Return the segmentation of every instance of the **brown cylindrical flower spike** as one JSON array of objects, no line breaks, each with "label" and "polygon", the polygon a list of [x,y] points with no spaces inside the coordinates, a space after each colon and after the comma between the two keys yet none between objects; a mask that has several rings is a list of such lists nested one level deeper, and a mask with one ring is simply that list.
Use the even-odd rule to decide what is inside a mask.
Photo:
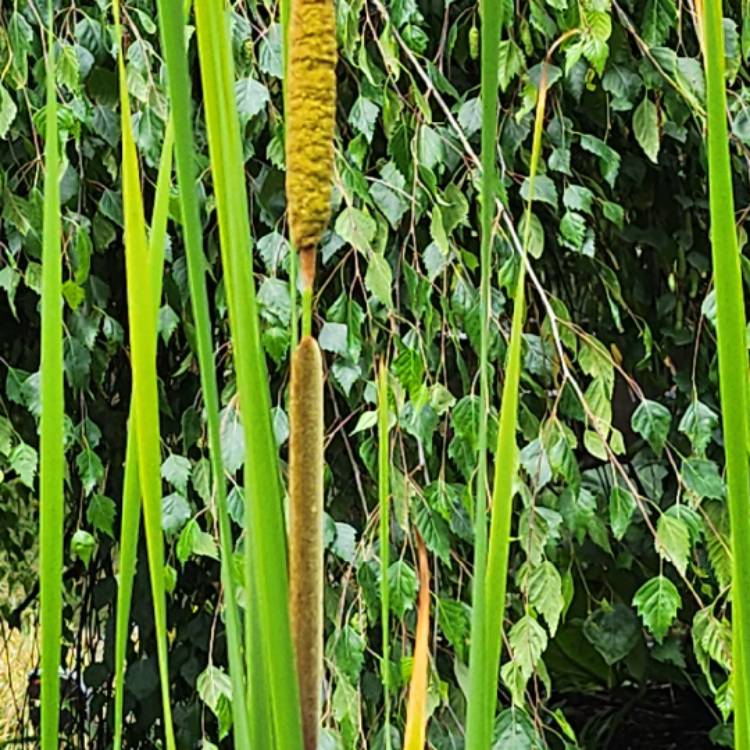
[{"label": "brown cylindrical flower spike", "polygon": [[290,447],[290,572],[290,612],[299,684],[305,750],[317,750],[320,716],[320,700],[323,666],[323,494],[324,438],[322,357],[317,343],[311,336],[302,338],[292,357]]}]

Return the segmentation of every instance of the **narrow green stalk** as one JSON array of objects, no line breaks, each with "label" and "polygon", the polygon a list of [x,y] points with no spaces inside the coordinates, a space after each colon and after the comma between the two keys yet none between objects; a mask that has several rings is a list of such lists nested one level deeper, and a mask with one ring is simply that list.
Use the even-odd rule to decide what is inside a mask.
[{"label": "narrow green stalk", "polygon": [[[302,746],[301,718],[289,618],[285,533],[277,449],[271,423],[270,396],[264,353],[261,344],[250,251],[251,238],[240,132],[234,96],[234,70],[225,3],[211,0],[196,0],[196,25],[211,164],[217,208],[221,249],[240,406],[246,441],[246,457],[244,469],[246,497],[246,580],[257,596],[257,611],[248,612],[250,619],[257,618],[265,663],[248,665],[249,678],[264,670],[270,693],[275,746],[287,750],[300,750]],[[247,648],[247,656],[253,653],[252,641]]]},{"label": "narrow green stalk", "polygon": [[290,316],[290,350],[295,352],[298,342],[299,336],[298,332],[297,307],[297,264],[298,262],[297,253],[291,245],[291,239],[290,242],[289,273]]},{"label": "narrow green stalk", "polygon": [[312,325],[312,312],[313,292],[312,288],[305,288],[302,293],[302,334],[303,338],[311,335]]},{"label": "narrow green stalk", "polygon": [[134,399],[131,399],[128,420],[122,498],[121,521],[118,568],[118,588],[116,609],[114,700],[114,735],[113,746],[115,750],[120,750],[122,744],[124,693],[124,682],[133,584],[136,568],[141,505],[140,488],[138,477],[136,428]]},{"label": "narrow green stalk", "polygon": [[149,267],[149,255],[137,155],[133,133],[125,67],[123,57],[119,0],[114,0],[113,7],[117,45],[122,139],[122,180],[128,316],[131,350],[138,472],[143,501],[144,523],[149,564],[166,744],[167,750],[175,750],[175,745],[169,688],[168,650],[166,632],[166,601],[164,571],[164,545],[161,526],[161,494],[159,416],[156,362],[157,334],[157,310],[151,274],[143,274],[143,269]]},{"label": "narrow green stalk", "polygon": [[726,111],[723,17],[721,0],[704,0],[703,13],[708,123],[707,136],[712,250],[717,306],[718,359],[731,531],[733,577],[732,586],[733,684],[735,724],[735,749],[746,750],[750,747],[750,581],[747,576],[750,569],[750,479],[747,454],[748,418],[746,324],[740,258],[734,216],[734,204]]},{"label": "narrow green stalk", "polygon": [[184,36],[185,18],[178,4],[157,0],[163,51],[168,71],[168,87],[173,110],[178,115],[175,120],[175,154],[191,299],[196,332],[196,341],[202,389],[206,412],[209,446],[221,547],[221,567],[227,634],[229,669],[234,698],[232,702],[234,739],[237,750],[250,750],[250,727],[244,699],[247,690],[242,655],[242,627],[232,573],[233,541],[227,505],[226,486],[221,455],[219,401],[209,307],[205,276],[205,260],[202,244],[202,229],[197,192],[197,177],[194,158],[195,144],[192,122],[192,106],[186,48]]},{"label": "narrow green stalk", "polygon": [[502,631],[506,591],[513,502],[513,485],[516,474],[517,452],[516,435],[520,385],[522,331],[525,318],[525,262],[529,245],[534,184],[540,158],[547,89],[546,63],[543,63],[535,116],[529,176],[529,196],[526,208],[522,241],[523,255],[521,259],[515,294],[510,342],[506,361],[505,378],[502,395],[495,466],[488,559],[485,581],[485,594],[487,601],[487,682],[488,690],[495,694],[501,653]]},{"label": "narrow green stalk", "polygon": [[491,720],[494,715],[501,650],[503,618],[505,605],[513,500],[513,486],[516,473],[517,449],[516,436],[521,366],[521,345],[525,311],[524,273],[521,269],[516,288],[510,341],[507,356],[499,422],[492,502],[492,512],[487,567],[484,585],[487,604],[486,618],[487,626],[487,689],[491,694]]},{"label": "narrow green stalk", "polygon": [[377,379],[378,456],[378,485],[380,524],[379,535],[380,559],[380,582],[382,649],[381,675],[384,697],[384,729],[386,750],[391,749],[391,732],[390,717],[391,707],[390,684],[390,609],[388,571],[389,567],[390,491],[390,480],[389,476],[390,460],[388,391],[388,370],[384,361],[380,367]]},{"label": "narrow green stalk", "polygon": [[41,750],[56,750],[59,746],[59,706],[60,700],[59,671],[62,629],[62,571],[64,503],[64,413],[61,234],[59,179],[60,171],[57,120],[55,45],[53,26],[53,3],[49,0],[47,5],[48,19],[47,38],[43,229],[42,267],[41,338],[40,511],[41,680]]},{"label": "narrow green stalk", "polygon": [[482,22],[481,57],[482,142],[481,217],[481,257],[480,300],[481,320],[480,343],[480,405],[478,439],[478,459],[474,507],[474,571],[472,585],[472,604],[469,667],[469,697],[467,710],[466,747],[478,750],[489,748],[495,697],[487,694],[486,682],[487,664],[485,613],[486,607],[484,583],[487,558],[487,447],[488,419],[490,408],[489,369],[489,332],[491,301],[490,286],[495,198],[498,178],[496,159],[498,126],[497,115],[499,78],[498,47],[500,36],[501,6],[494,0],[481,0]]},{"label": "narrow green stalk", "polygon": [[286,73],[288,65],[289,53],[288,45],[289,43],[289,25],[291,13],[291,0],[280,0],[280,20],[282,32],[282,62],[285,76],[284,85],[284,95],[286,95]]},{"label": "narrow green stalk", "polygon": [[[114,749],[119,750],[122,744],[124,691],[124,678],[133,582],[136,569],[140,513],[141,508],[137,458],[137,440],[134,400],[131,399],[128,422],[122,503],[115,648],[114,713]],[[171,118],[166,128],[160,160],[150,234],[148,261],[154,299],[154,309],[158,308],[162,285],[164,261],[164,250],[169,212],[172,162],[173,128]]]}]

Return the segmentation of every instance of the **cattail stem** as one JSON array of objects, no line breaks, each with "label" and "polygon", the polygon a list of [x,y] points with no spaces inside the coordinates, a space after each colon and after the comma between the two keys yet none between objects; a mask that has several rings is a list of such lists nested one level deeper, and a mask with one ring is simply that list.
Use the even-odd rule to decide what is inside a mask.
[{"label": "cattail stem", "polygon": [[62,295],[62,266],[58,140],[53,19],[53,6],[51,0],[47,4],[48,22],[47,31],[48,51],[46,59],[46,125],[45,129],[43,243],[41,323],[41,402],[40,447],[41,451],[40,498],[41,677],[41,749],[51,750],[59,744],[60,683],[58,675],[62,626],[62,585],[64,508],[64,399]]},{"label": "cattail stem", "polygon": [[734,748],[745,750],[750,746],[750,592],[748,588],[748,572],[750,568],[750,517],[748,513],[750,482],[747,451],[748,439],[748,414],[746,324],[741,258],[735,223],[733,185],[728,132],[723,11],[721,0],[708,0],[697,3],[705,59],[707,102],[707,149],[709,180],[710,229],[717,312],[716,319],[720,394],[727,480],[727,501],[729,510],[732,548],[732,688],[734,699]]},{"label": "cattail stem", "polygon": [[302,293],[302,338],[307,337],[311,335],[312,321],[312,311],[313,291],[312,286],[307,286]]},{"label": "cattail stem", "polygon": [[320,716],[320,697],[322,677],[323,610],[323,381],[321,354],[316,340],[304,335],[293,355],[291,383],[290,502],[290,612],[298,678],[305,750],[317,750]]},{"label": "cattail stem", "polygon": [[380,546],[381,578],[380,586],[382,645],[381,678],[383,688],[384,716],[385,750],[391,750],[392,745],[391,736],[390,643],[390,605],[388,571],[390,564],[389,557],[390,531],[390,449],[389,426],[388,385],[388,370],[384,360],[380,365],[377,380],[378,448],[378,482],[380,525],[379,542]]}]

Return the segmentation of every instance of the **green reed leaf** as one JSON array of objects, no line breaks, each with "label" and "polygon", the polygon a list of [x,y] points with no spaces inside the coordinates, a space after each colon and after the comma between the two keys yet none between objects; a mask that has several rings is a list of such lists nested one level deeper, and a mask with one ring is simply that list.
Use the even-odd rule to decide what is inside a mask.
[{"label": "green reed leaf", "polygon": [[[141,503],[140,486],[138,478],[137,436],[134,399],[131,399],[128,422],[122,502],[115,647],[114,712],[114,747],[118,750],[122,746],[124,683],[132,590],[136,569]],[[164,262],[164,251],[169,213],[173,140],[173,124],[170,118],[165,133],[159,166],[152,219],[148,258],[149,267],[147,272],[151,279],[155,311],[161,296]]]},{"label": "green reed leaf", "polygon": [[[525,262],[529,249],[531,224],[530,217],[532,204],[531,197],[527,203],[521,262],[516,288],[510,340],[507,355],[499,421],[492,501],[492,514],[485,586],[485,594],[487,601],[487,693],[495,696],[500,661],[507,580],[514,491],[513,487],[517,469],[517,447],[516,438],[522,358],[521,350],[522,332],[525,319]],[[542,63],[542,72],[537,99],[529,174],[530,195],[533,195],[533,186],[539,162],[547,92],[546,63]],[[495,702],[490,699],[491,707],[490,722],[494,717]]]},{"label": "green reed leaf", "polygon": [[474,518],[474,571],[472,585],[471,636],[469,662],[469,697],[467,711],[466,741],[468,747],[484,750],[489,747],[494,702],[486,691],[487,658],[486,643],[484,577],[487,561],[487,509],[488,491],[487,450],[488,418],[490,407],[489,363],[490,283],[492,264],[491,253],[498,177],[496,160],[498,127],[497,122],[499,71],[498,47],[501,31],[501,4],[490,0],[482,0],[480,7],[482,15],[481,46],[481,91],[482,113],[481,246],[480,302],[481,316],[480,347],[480,408]]},{"label": "green reed leaf", "polygon": [[384,732],[386,750],[391,750],[391,740],[390,715],[391,710],[390,679],[390,616],[389,583],[390,507],[390,451],[388,389],[388,368],[382,362],[377,377],[377,415],[378,437],[378,485],[380,526],[379,530],[380,568],[381,624],[382,635],[381,678],[384,696]]},{"label": "green reed leaf", "polygon": [[60,168],[57,122],[56,76],[53,3],[47,5],[48,18],[46,72],[46,88],[42,273],[41,331],[40,520],[41,668],[41,750],[56,750],[59,746],[59,713],[60,695],[59,674],[62,622],[62,575],[64,496],[64,413],[61,232],[59,176]]},{"label": "green reed leaf", "polygon": [[[246,628],[247,647],[246,656],[251,659],[255,648],[262,648],[265,664],[249,665],[248,676],[263,675],[268,682],[274,740],[278,749],[300,750],[302,741],[300,711],[289,619],[285,536],[278,456],[271,422],[270,397],[264,352],[261,345],[257,309],[249,248],[250,232],[243,154],[234,95],[234,69],[226,5],[209,0],[196,0],[196,24],[211,165],[219,224],[220,241],[241,413],[246,440],[245,485],[248,542],[246,546],[246,580],[252,593],[250,621],[258,624],[260,645],[253,643],[253,627]],[[255,686],[249,685],[251,697]]]},{"label": "green reed leaf", "polygon": [[704,0],[702,22],[706,70],[708,127],[707,135],[712,252],[716,293],[719,378],[726,463],[732,551],[732,595],[733,681],[735,720],[735,747],[744,750],[750,746],[750,583],[750,475],[748,469],[748,420],[746,319],[735,217],[726,108],[723,13],[721,0]]},{"label": "green reed leaf", "polygon": [[[290,305],[290,351],[295,351],[298,340],[297,297],[297,272],[298,256],[293,246],[289,256],[289,283]],[[291,0],[280,0],[279,6],[280,22],[282,33],[282,61],[284,74],[283,85],[284,100],[286,100],[287,86],[287,75],[289,52],[289,27],[291,12]]]},{"label": "green reed leaf", "polygon": [[166,744],[168,750],[174,750],[175,745],[169,688],[168,650],[166,632],[166,602],[164,572],[164,545],[161,526],[161,495],[159,413],[156,362],[158,305],[152,274],[143,274],[142,269],[149,267],[149,253],[137,155],[133,133],[126,74],[121,45],[121,32],[119,0],[114,0],[113,8],[119,52],[118,63],[122,140],[122,181],[126,275],[135,421],[137,444],[138,477],[143,500],[144,525],[151,583]]},{"label": "green reed leaf", "polygon": [[[470,689],[467,722],[467,745],[471,747],[490,748],[496,704],[497,686],[502,640],[502,628],[505,605],[513,500],[513,486],[516,473],[517,451],[516,437],[522,357],[521,352],[522,332],[525,319],[525,265],[531,238],[531,217],[532,199],[540,155],[547,90],[546,63],[543,63],[536,107],[528,183],[529,188],[526,208],[519,273],[516,285],[510,341],[506,356],[505,378],[502,392],[493,484],[489,544],[483,554],[482,566],[478,568],[475,556],[474,589],[474,607],[478,611],[472,611],[472,639],[470,657]],[[483,45],[483,81],[496,86],[497,70],[494,56]],[[477,515],[486,513],[483,501],[486,493],[485,489],[477,493]],[[479,476],[483,481],[478,488],[486,488],[486,466],[481,467],[486,458],[480,454]],[[486,517],[476,532],[486,534]],[[487,25],[488,9],[484,7],[483,23]],[[496,169],[493,140],[492,169]],[[489,414],[489,404],[485,401],[483,412]],[[480,450],[486,451],[486,433]],[[484,54],[491,58],[485,65]],[[495,120],[489,128],[496,130]],[[483,158],[483,170],[488,166]],[[488,112],[482,126],[487,124]],[[478,633],[479,643],[474,643]]]},{"label": "green reed leaf", "polygon": [[192,104],[184,35],[185,19],[179,7],[164,0],[158,0],[159,23],[165,59],[168,71],[168,89],[174,113],[178,113],[175,128],[176,163],[191,299],[195,324],[198,357],[208,430],[209,447],[220,538],[221,571],[227,632],[229,670],[233,694],[232,709],[235,746],[240,750],[250,750],[250,726],[245,702],[246,680],[242,657],[243,636],[232,569],[233,547],[220,438],[219,400],[205,272],[205,260],[202,244],[202,230],[197,191],[197,177],[194,158],[195,144],[192,122]]}]

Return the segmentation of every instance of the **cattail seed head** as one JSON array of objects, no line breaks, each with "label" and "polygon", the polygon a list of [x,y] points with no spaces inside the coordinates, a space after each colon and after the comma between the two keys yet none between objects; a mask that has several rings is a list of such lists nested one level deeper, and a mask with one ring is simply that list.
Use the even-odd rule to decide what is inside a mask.
[{"label": "cattail seed head", "polygon": [[320,698],[322,678],[323,618],[323,474],[324,461],[323,380],[321,352],[313,337],[307,336],[302,338],[292,357],[290,440],[290,526],[289,545],[290,613],[299,685],[305,750],[317,750],[320,716]]}]

